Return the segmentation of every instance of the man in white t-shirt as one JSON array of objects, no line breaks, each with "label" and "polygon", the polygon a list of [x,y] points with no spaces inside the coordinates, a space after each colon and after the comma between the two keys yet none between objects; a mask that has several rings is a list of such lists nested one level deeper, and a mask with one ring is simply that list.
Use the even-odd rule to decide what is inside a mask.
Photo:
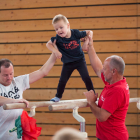
[{"label": "man in white t-shirt", "polygon": [[22,114],[22,109],[4,110],[3,109],[3,104],[12,103],[19,103],[24,102],[28,107],[28,103],[29,104],[27,100],[23,99],[22,98],[23,91],[29,88],[30,88],[30,84],[46,76],[53,66],[55,62],[56,58],[54,54],[52,54],[45,64],[38,70],[33,72],[29,74],[19,76],[14,78],[14,70],[13,65],[11,61],[7,59],[1,59],[0,62],[0,140],[20,140],[16,138],[18,137],[17,136],[16,132],[10,133],[8,131],[15,127],[15,121],[18,117],[18,116]]}]

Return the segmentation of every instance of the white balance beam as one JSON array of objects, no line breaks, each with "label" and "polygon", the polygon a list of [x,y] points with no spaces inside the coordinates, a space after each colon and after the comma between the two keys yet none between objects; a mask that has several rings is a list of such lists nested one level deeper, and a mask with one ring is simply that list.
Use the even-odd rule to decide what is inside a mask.
[{"label": "white balance beam", "polygon": [[[62,100],[58,102],[48,101],[33,102],[29,102],[29,104],[28,108],[37,107],[48,107],[50,105],[57,105],[62,104],[69,103],[73,104],[74,101],[75,103],[79,102],[77,103],[81,102],[85,102],[88,100],[86,99],[76,99],[74,100]],[[26,104],[24,103],[12,103],[10,104],[4,104],[3,107],[4,110],[17,109],[23,109],[27,108]]]},{"label": "white balance beam", "polygon": [[[52,111],[57,110],[72,109],[76,107],[82,108],[84,107],[88,107],[87,99],[77,99],[73,100],[62,100],[58,102],[47,101],[35,102],[29,102],[29,106],[28,108],[37,107],[48,107],[49,105],[49,110]],[[3,109],[5,110],[16,109],[23,109],[27,108],[26,106],[26,104],[24,103],[13,103],[11,104],[7,104],[3,105]],[[140,98],[130,98],[129,100],[130,104],[132,102],[137,102],[137,108],[140,109]]]},{"label": "white balance beam", "polygon": [[[63,104],[53,104],[48,106],[50,107],[48,107],[50,111],[62,110],[69,109],[74,109],[76,107],[83,108],[84,107],[88,107],[89,106],[86,99],[85,100],[77,102],[73,101],[75,102],[67,102]],[[137,102],[137,107],[140,111],[140,98],[130,98],[129,101],[129,103],[133,102]],[[96,101],[96,104],[98,104],[98,101]]]},{"label": "white balance beam", "polygon": [[87,100],[88,99],[84,99],[82,100],[71,100],[71,102],[67,102],[62,104],[58,104],[50,105],[48,107],[50,111],[60,110],[69,109],[74,109],[76,107],[83,108],[84,107],[88,107],[89,106]]}]

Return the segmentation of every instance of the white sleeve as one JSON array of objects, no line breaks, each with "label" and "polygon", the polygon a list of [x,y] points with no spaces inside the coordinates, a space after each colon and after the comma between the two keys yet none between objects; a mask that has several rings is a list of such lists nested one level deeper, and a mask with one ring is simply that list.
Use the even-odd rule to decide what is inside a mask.
[{"label": "white sleeve", "polygon": [[29,88],[30,88],[29,81],[29,74],[25,74],[27,75],[22,75],[15,78],[15,82],[18,84],[19,84],[22,89],[22,91],[24,91]]}]

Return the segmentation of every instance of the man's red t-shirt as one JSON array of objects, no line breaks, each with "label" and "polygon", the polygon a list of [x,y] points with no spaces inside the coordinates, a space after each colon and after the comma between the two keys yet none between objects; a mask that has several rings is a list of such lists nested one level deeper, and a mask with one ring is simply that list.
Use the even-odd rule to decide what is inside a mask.
[{"label": "man's red t-shirt", "polygon": [[109,85],[110,84],[105,81],[103,74],[101,74],[101,77],[103,81],[105,84],[105,86],[101,94],[99,99],[98,104],[99,107],[104,109],[111,113],[111,116],[104,122],[99,122],[97,118],[96,121],[96,137],[102,140],[128,140],[129,137],[127,129],[125,125],[125,120],[129,104],[129,87],[124,77],[123,80],[121,80],[113,84]]}]

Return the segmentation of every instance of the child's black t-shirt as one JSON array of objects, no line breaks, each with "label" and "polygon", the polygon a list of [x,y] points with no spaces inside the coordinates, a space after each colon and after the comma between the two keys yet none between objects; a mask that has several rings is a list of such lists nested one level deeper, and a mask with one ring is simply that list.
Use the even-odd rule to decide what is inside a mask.
[{"label": "child's black t-shirt", "polygon": [[63,63],[67,63],[77,61],[83,58],[84,58],[84,52],[82,50],[81,46],[80,39],[86,36],[86,31],[80,31],[76,29],[71,29],[71,37],[69,38],[63,38],[57,35],[55,36],[57,37],[52,37],[51,40],[53,43],[56,38],[56,44],[59,50],[62,54],[62,56],[61,60]]}]

